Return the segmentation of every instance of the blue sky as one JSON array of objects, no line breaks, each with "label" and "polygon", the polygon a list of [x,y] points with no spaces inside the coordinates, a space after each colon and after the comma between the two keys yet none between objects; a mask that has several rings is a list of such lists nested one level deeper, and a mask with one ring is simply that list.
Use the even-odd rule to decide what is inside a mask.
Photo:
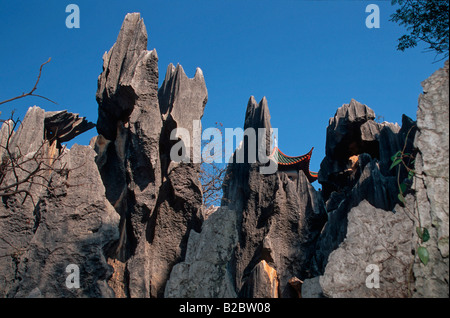
[{"label": "blue sky", "polygon": [[[97,104],[95,98],[98,76],[102,70],[102,55],[114,44],[124,17],[129,12],[141,12],[149,34],[148,49],[156,48],[159,58],[160,86],[169,63],[180,63],[189,77],[193,77],[197,66],[203,70],[208,91],[208,101],[202,123],[204,128],[214,126],[217,121],[230,128],[242,127],[248,98],[253,94],[258,102],[263,96],[267,98],[272,119],[272,126],[278,128],[280,150],[291,156],[304,154],[315,146],[310,169],[317,171],[325,153],[325,136],[329,118],[334,116],[336,109],[353,98],[370,107],[385,120],[400,123],[403,113],[415,119],[418,95],[422,92],[420,83],[443,65],[443,61],[433,64],[434,53],[423,53],[424,46],[402,52],[396,50],[397,40],[406,30],[388,20],[394,10],[389,1],[353,1],[245,0],[107,1],[62,0],[54,1],[0,1],[0,101],[27,92],[33,87],[40,65],[50,57],[52,61],[45,67],[36,93],[57,101],[58,106],[41,99],[30,97],[0,106],[1,118],[6,120],[14,108],[16,116],[23,117],[29,106],[37,105],[49,111],[66,109],[86,117],[95,123],[97,119]],[[64,9],[72,2],[80,7],[80,29],[67,29],[65,23],[67,14]],[[368,29],[365,24],[367,4],[376,3],[380,9],[380,29]],[[94,128],[72,141],[86,145],[97,132]]]}]

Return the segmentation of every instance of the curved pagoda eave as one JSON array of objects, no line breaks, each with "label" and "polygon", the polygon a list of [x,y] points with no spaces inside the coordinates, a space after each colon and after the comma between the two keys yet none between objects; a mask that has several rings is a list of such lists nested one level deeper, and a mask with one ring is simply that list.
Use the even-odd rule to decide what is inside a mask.
[{"label": "curved pagoda eave", "polygon": [[275,147],[271,155],[276,157],[278,164],[278,171],[290,171],[294,170],[298,171],[302,170],[305,174],[308,179],[311,183],[318,179],[318,172],[313,172],[309,170],[310,161],[312,153],[314,147],[305,155],[293,157],[285,155],[278,147]]}]

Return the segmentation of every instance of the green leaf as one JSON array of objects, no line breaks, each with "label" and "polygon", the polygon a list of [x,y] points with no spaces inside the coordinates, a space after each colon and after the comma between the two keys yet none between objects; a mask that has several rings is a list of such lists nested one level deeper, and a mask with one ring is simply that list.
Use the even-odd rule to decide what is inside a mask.
[{"label": "green leaf", "polygon": [[389,169],[390,170],[402,162],[402,160],[403,159],[399,158],[395,160],[394,160]]},{"label": "green leaf", "polygon": [[417,251],[418,253],[418,255],[421,261],[424,265],[428,265],[427,264],[429,260],[429,253],[426,247],[420,246]]},{"label": "green leaf", "polygon": [[403,203],[404,203],[405,205],[406,201],[403,195],[401,194],[403,193],[399,193],[398,195],[398,199]]},{"label": "green leaf", "polygon": [[401,158],[402,154],[400,150],[392,156],[391,157],[391,161],[395,161],[396,159]]},{"label": "green leaf", "polygon": [[427,229],[428,228],[424,228],[416,227],[416,231],[419,237],[422,241],[422,242],[426,242],[430,239],[430,235]]},{"label": "green leaf", "polygon": [[408,186],[404,183],[401,183],[400,186],[400,190],[403,195],[406,191],[407,187]]},{"label": "green leaf", "polygon": [[424,227],[423,232],[422,241],[425,242],[426,242],[430,239],[430,235],[426,227],[425,229]]},{"label": "green leaf", "polygon": [[415,171],[414,170],[410,170],[408,173],[408,179],[410,180],[414,177],[415,173]]},{"label": "green leaf", "polygon": [[418,235],[421,240],[423,239],[423,232],[421,228],[420,227],[416,227],[416,231]]}]

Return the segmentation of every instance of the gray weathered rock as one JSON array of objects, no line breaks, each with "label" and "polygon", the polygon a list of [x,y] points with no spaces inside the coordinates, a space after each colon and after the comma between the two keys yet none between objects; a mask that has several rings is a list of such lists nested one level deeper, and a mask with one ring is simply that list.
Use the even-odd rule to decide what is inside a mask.
[{"label": "gray weathered rock", "polygon": [[149,263],[149,248],[147,240],[147,222],[156,204],[161,180],[159,145],[159,136],[162,124],[157,95],[158,83],[158,58],[155,50],[147,51],[147,33],[143,21],[138,13],[126,15],[116,42],[108,53],[103,56],[103,72],[99,77],[97,95],[99,107],[99,117],[97,123],[97,129],[100,135],[96,140],[97,162],[106,190],[107,197],[121,217],[120,226],[121,238],[108,252],[108,256],[127,265],[126,266],[114,268],[125,272],[116,274],[112,279],[126,278],[125,271],[129,273],[129,280],[120,282],[110,282],[115,286],[122,286],[124,290],[115,290],[116,294],[121,294],[136,297],[146,297],[150,296]]},{"label": "gray weathered rock", "polygon": [[[143,20],[138,12],[126,15],[116,42],[108,53],[105,53],[103,57],[103,71],[98,80],[97,100],[99,104],[99,116],[97,124],[97,129],[100,134],[110,140],[114,140],[117,133],[116,128],[118,121],[127,122],[129,117],[133,111],[135,106],[138,92],[135,90],[145,91],[145,83],[153,87],[158,81],[158,73],[153,64],[157,61],[157,55],[155,50],[151,51],[147,51],[147,33]],[[152,98],[151,94],[146,94],[147,98],[141,95],[145,99]]]},{"label": "gray weathered rock", "polygon": [[[151,295],[160,297],[164,296],[164,287],[168,279],[173,266],[185,258],[189,232],[200,230],[203,218],[202,197],[202,188],[199,179],[199,163],[193,163],[194,128],[201,130],[201,125],[193,127],[193,120],[200,122],[207,100],[207,91],[202,72],[198,67],[194,78],[189,79],[180,65],[175,68],[169,64],[164,82],[158,92],[159,102],[163,123],[160,140],[160,152],[162,175],[162,182],[156,207],[150,220],[147,231],[152,247],[152,255],[158,255],[158,257],[152,257],[153,269],[151,276],[152,283],[156,286]],[[188,151],[190,162],[174,162],[170,155],[171,147],[179,140],[170,140],[170,134],[174,128],[184,128],[189,132],[191,149]]]},{"label": "gray weathered rock", "polygon": [[[181,65],[174,67],[171,63],[167,69],[165,78],[158,92],[161,113],[164,121],[172,120],[176,126],[186,128],[188,131],[192,131],[192,121],[201,119],[207,100],[207,91],[203,75],[203,73],[200,68],[197,68],[194,78],[190,79],[187,77]],[[201,104],[201,107],[196,106]]]},{"label": "gray weathered rock", "polygon": [[[43,187],[32,176],[32,172],[38,170],[40,162],[50,165],[52,161],[46,158],[52,158],[52,152],[57,148],[44,140],[44,125],[45,111],[37,106],[34,106],[29,108],[23,120],[13,132],[14,124],[11,120],[4,123],[1,130],[2,136],[2,142],[0,151],[2,166],[0,193],[4,194],[14,192],[21,195],[23,202],[19,205],[25,205],[24,208],[29,210],[34,208],[31,197],[38,198]],[[18,197],[14,199],[11,195],[8,199],[21,201]],[[36,176],[45,176],[45,173],[38,172]],[[24,200],[28,196],[31,200]],[[22,182],[25,180],[30,180],[30,182]],[[7,197],[2,197],[5,202]],[[43,183],[45,186],[45,179]]]},{"label": "gray weathered rock", "polygon": [[[417,116],[417,124],[403,115],[401,128],[385,123],[381,124],[373,123],[370,118],[364,123],[366,111],[360,110],[339,111],[353,118],[361,118],[356,125],[336,117],[330,121],[327,138],[330,137],[331,145],[327,147],[328,153],[321,166],[318,180],[324,184],[324,196],[327,200],[328,221],[318,240],[314,263],[317,267],[317,275],[326,274],[320,279],[324,293],[330,297],[448,297],[448,135],[448,60],[443,67],[422,83],[425,92],[419,97],[419,108]],[[390,170],[391,156],[400,150],[415,155],[415,167],[411,161],[405,163],[415,171],[413,193],[406,197],[406,207],[394,206],[399,191],[397,180],[407,185],[406,194],[411,183],[406,179],[408,172],[402,165]],[[381,281],[379,289],[367,289],[362,281],[364,257],[380,268]],[[395,218],[408,217],[394,222],[391,216],[374,220],[368,219],[359,225],[354,216],[347,212],[361,210],[361,201],[378,211],[377,215],[387,215],[395,210]],[[414,266],[410,272],[412,253],[418,253],[416,244],[426,247],[430,255],[429,263],[425,266],[416,255]],[[416,232],[417,227],[427,228],[431,239],[422,243]],[[372,142],[369,153],[361,153],[364,147],[358,147],[358,140]],[[385,239],[383,231],[393,225],[396,230]],[[353,159],[346,165],[345,160],[348,155],[358,155],[356,166]],[[396,258],[386,259],[387,251]],[[355,103],[350,109],[362,107]],[[389,224],[380,225],[383,219]],[[351,127],[351,132],[346,131]]]},{"label": "gray weathered rock", "polygon": [[426,247],[430,255],[429,263],[425,266],[417,257],[413,270],[416,281],[414,297],[449,297],[449,291],[449,156],[449,63],[447,59],[444,66],[422,83],[423,93],[419,97],[419,105],[417,113],[417,119],[418,133],[414,143],[419,151],[416,157],[414,187],[416,194],[416,203],[413,211],[420,218],[420,223],[416,221],[415,226],[427,228],[430,235],[429,241],[420,244]]},{"label": "gray weathered rock", "polygon": [[[385,123],[380,131],[379,138],[379,159],[380,171],[386,176],[395,176],[397,171],[395,169],[389,170],[392,163],[391,156],[405,147],[405,153],[413,153],[414,151],[413,141],[417,130],[416,123],[412,119],[405,115],[402,115],[401,129],[397,124]],[[401,181],[408,175],[401,173]]]},{"label": "gray weathered rock", "polygon": [[[231,264],[234,274],[236,290],[240,297],[254,297],[258,295],[278,295],[282,297],[297,297],[297,294],[288,284],[290,278],[295,277],[302,279],[308,277],[312,253],[314,252],[314,243],[324,222],[325,210],[320,196],[309,183],[305,175],[301,173],[296,181],[290,180],[285,173],[279,172],[272,174],[261,174],[259,170],[261,163],[230,163],[224,185],[224,194],[222,205],[226,205],[237,212],[237,219],[239,240]],[[257,104],[252,96],[248,103],[244,128],[263,128],[270,129],[270,116],[266,99]],[[265,261],[269,267],[274,269],[276,274],[279,288],[277,292],[262,292],[272,290],[273,286],[266,286],[270,280],[260,279],[264,273],[261,269],[261,261]],[[270,138],[266,136],[266,149],[270,149]],[[248,144],[244,143],[242,150],[247,151]]]},{"label": "gray weathered rock", "polygon": [[[15,297],[27,296],[29,292],[38,287],[43,297],[113,297],[114,294],[107,284],[107,280],[111,274],[103,250],[110,243],[118,239],[118,227],[119,217],[104,195],[104,188],[94,160],[95,152],[88,146],[82,146],[74,145],[63,158],[62,162],[68,170],[67,176],[55,177],[53,181],[56,194],[50,192],[42,197],[35,212],[36,216],[35,234],[22,258],[17,274],[19,281]],[[68,274],[65,269],[70,263],[78,266],[80,270],[80,288],[69,289],[64,285]]]},{"label": "gray weathered rock", "polygon": [[[221,207],[206,220],[200,234],[191,231],[185,262],[175,265],[166,289],[166,296],[175,297],[231,297],[236,295],[240,297],[298,297],[297,293],[288,283],[293,276],[308,277],[311,257],[314,252],[314,243],[324,222],[325,209],[320,196],[309,183],[303,172],[296,181],[290,180],[285,173],[260,174],[261,162],[257,162],[231,163],[228,168]],[[244,128],[270,128],[270,115],[265,97],[258,104],[252,96],[247,106]],[[256,147],[245,142],[236,152],[242,151],[247,152],[249,147]],[[270,134],[261,139],[266,142],[266,150],[270,151]],[[204,276],[212,279],[202,279],[196,274],[204,270]],[[228,219],[222,220],[226,214]]]},{"label": "gray weathered rock", "polygon": [[[341,158],[348,159],[351,155],[355,155],[362,148],[366,146],[363,141],[373,141],[373,133],[368,128],[373,126],[376,131],[378,127],[374,121],[370,127],[366,124],[376,118],[373,110],[366,106],[352,99],[349,104],[345,104],[337,110],[335,116],[330,119],[327,132],[326,155],[336,160],[343,159]],[[364,132],[367,134],[359,138],[360,132]],[[361,129],[364,124],[365,128]]]},{"label": "gray weathered rock", "polygon": [[8,139],[12,138],[15,132],[14,131],[14,122],[10,119],[4,121],[0,129],[0,145],[3,147],[0,147],[0,158],[2,158],[6,150],[5,148],[8,141]]},{"label": "gray weathered rock", "polygon": [[[36,232],[39,227],[41,214],[39,207],[48,191],[53,191],[54,187],[50,183],[52,179],[56,178],[62,163],[61,151],[58,147],[58,143],[44,139],[44,132],[46,128],[45,119],[49,114],[39,107],[35,106],[29,108],[24,119],[15,132],[12,131],[12,121],[7,121],[2,127],[1,151],[3,167],[0,185],[2,197],[2,204],[0,204],[0,263],[1,273],[0,296],[26,296],[26,293],[18,293],[16,289],[29,288],[24,284],[32,284],[37,282],[30,279],[25,282],[20,282],[20,269],[26,259],[31,269],[31,263],[44,261],[40,254],[24,259],[28,253],[33,253],[34,247],[32,243],[36,238]],[[62,240],[65,234],[52,233],[54,240]],[[40,294],[45,295],[49,287],[42,283]],[[82,121],[85,119],[66,112],[67,116],[75,116]],[[43,274],[43,280],[50,279],[49,275]],[[97,196],[103,195],[99,186]],[[83,192],[81,200],[86,200],[84,196],[88,193]],[[97,185],[102,180],[94,180]],[[38,287],[32,295],[37,295]],[[6,143],[10,135],[9,144]],[[54,208],[55,212],[58,212],[58,208]],[[86,160],[94,159],[85,157]],[[70,164],[65,168],[70,169]],[[37,271],[38,267],[31,270]],[[89,290],[85,293],[91,294]]]},{"label": "gray weathered rock", "polygon": [[[396,213],[375,208],[365,200],[348,212],[348,224],[346,237],[339,247],[330,254],[325,270],[324,275],[320,277],[320,284],[325,296],[336,298],[395,297],[406,297],[410,295],[412,283],[410,273],[413,257],[410,250],[414,248],[413,235],[413,223],[407,211],[397,206]],[[371,274],[379,276],[379,285],[370,286],[370,283],[376,283],[376,279],[372,278]],[[408,196],[408,201],[413,201],[412,196]]]},{"label": "gray weathered rock", "polygon": [[[402,127],[386,122],[380,124],[374,121],[375,113],[368,107],[353,100],[339,108],[334,117],[330,119],[330,124],[327,129],[326,156],[322,161],[319,173],[319,181],[323,186],[322,194],[326,201],[328,220],[317,242],[313,271],[315,276],[323,274],[330,253],[337,248],[346,236],[347,226],[347,215],[352,208],[358,206],[363,200],[367,200],[374,207],[388,211],[392,211],[398,202],[398,188],[396,170],[390,170],[391,157],[405,146],[405,140],[408,135],[405,151],[411,153],[413,148],[412,144],[415,132],[415,124],[407,117],[403,115]],[[401,182],[407,175],[407,171],[402,171],[400,175]]]},{"label": "gray weathered rock", "polygon": [[321,276],[317,276],[309,279],[305,279],[302,285],[301,290],[302,298],[322,298],[324,297],[322,288],[320,284],[320,280]]},{"label": "gray weathered rock", "polygon": [[[61,164],[67,172],[63,174],[53,173],[51,183],[46,189],[46,193],[41,196],[35,209],[28,212],[28,220],[17,220],[17,216],[5,216],[7,223],[14,221],[25,230],[24,234],[17,233],[11,228],[2,232],[3,241],[8,241],[13,250],[10,249],[10,256],[15,265],[14,279],[6,284],[7,290],[3,291],[9,297],[111,297],[115,295],[106,283],[111,274],[103,250],[111,242],[118,239],[118,225],[119,217],[104,195],[104,188],[94,160],[95,152],[88,146],[74,145],[61,159]],[[71,289],[66,286],[67,273],[65,268],[70,264],[78,265],[80,272],[80,287]],[[11,208],[10,213],[18,212],[19,215],[26,215],[27,211],[23,208],[16,211]]]},{"label": "gray weathered rock", "polygon": [[207,99],[207,91],[202,72],[199,68],[193,80],[187,77],[181,66],[169,66],[164,83],[158,91],[158,58],[155,50],[147,51],[147,35],[143,21],[137,12],[126,16],[116,43],[104,57],[104,67],[98,83],[97,100],[99,104],[99,118],[96,126],[100,135],[96,140],[97,162],[106,190],[107,196],[121,217],[120,228],[121,238],[108,252],[113,264],[125,264],[116,267],[119,272],[113,279],[124,279],[120,282],[111,281],[111,285],[122,286],[124,290],[115,290],[119,294],[134,297],[162,297],[167,279],[173,266],[184,259],[189,231],[193,229],[199,231],[202,219],[202,194],[198,174],[199,164],[173,162],[170,157],[170,149],[177,141],[170,140],[170,133],[175,128],[185,128],[193,135],[193,120],[201,120]]},{"label": "gray weathered rock", "polygon": [[230,210],[225,207],[222,207],[210,215],[208,219],[203,223],[201,233],[191,230],[189,237],[185,260],[184,262],[176,264],[171,271],[170,277],[165,289],[165,297],[210,298],[232,298],[236,297],[232,277],[227,265],[231,258],[237,241],[236,215],[235,211]]},{"label": "gray weathered rock", "polygon": [[[354,100],[338,109],[327,129],[326,156],[322,162],[319,179],[324,191],[318,192],[312,187],[303,173],[293,180],[285,173],[261,174],[263,163],[258,154],[258,162],[230,163],[224,184],[222,206],[205,219],[198,163],[174,161],[169,152],[180,140],[171,140],[170,135],[174,128],[185,128],[190,134],[190,148],[187,153],[192,161],[198,143],[192,138],[202,118],[208,95],[202,71],[198,68],[193,78],[188,78],[180,65],[169,65],[162,87],[158,89],[158,57],[155,50],[147,51],[147,32],[139,13],[126,15],[115,45],[103,56],[103,70],[98,79],[97,101],[99,105],[98,136],[86,147],[76,145],[63,152],[59,144],[94,126],[83,118],[66,112],[48,112],[31,106],[17,132],[11,132],[11,121],[5,122],[0,131],[1,182],[0,223],[0,296],[9,297],[316,297],[448,297],[448,259],[449,255],[448,202],[448,63],[422,83],[424,92],[420,97],[417,123],[403,115],[402,125],[376,122],[374,110]],[[261,138],[267,156],[271,145],[269,108],[265,97],[258,104],[252,96],[247,105],[244,128],[267,128],[267,134]],[[392,155],[402,149],[416,156],[414,185],[411,192],[406,169],[390,169]],[[55,166],[27,183],[13,186],[40,164],[37,158]],[[72,263],[80,268],[80,288],[70,288],[66,286],[67,268]],[[5,143],[23,166],[15,171],[7,168]],[[431,258],[426,266],[417,257],[416,243],[427,248]],[[398,182],[406,182],[406,206],[397,204]],[[423,243],[417,236],[416,227],[426,227],[431,238]],[[244,141],[233,157],[246,153],[254,146]],[[372,288],[371,283],[377,283],[375,270],[379,270],[379,286]],[[406,162],[410,170],[414,163]]]},{"label": "gray weathered rock", "polygon": [[[368,154],[372,158],[382,162],[383,169],[382,174],[386,176],[392,176],[388,168],[384,166],[393,154],[399,150],[397,147],[403,134],[398,126],[390,123],[385,122],[380,124],[374,121],[375,117],[374,111],[367,106],[360,103],[352,99],[349,104],[345,104],[338,109],[334,117],[330,119],[327,129],[326,148],[326,155],[321,164],[318,181],[322,184],[324,199],[328,200],[333,191],[351,188],[358,179],[357,170],[358,165],[354,166],[349,160],[364,153]],[[394,205],[389,203],[387,206],[378,206],[379,208],[392,209]],[[378,203],[370,202],[375,205]],[[395,148],[392,149],[393,143]],[[413,132],[410,136],[414,136]]]},{"label": "gray weathered rock", "polygon": [[29,108],[20,126],[19,126],[11,139],[11,144],[10,149],[16,153],[21,155],[32,153],[38,150],[41,146],[43,142],[44,134],[44,126],[45,110],[35,106]]},{"label": "gray weathered rock", "polygon": [[270,265],[264,260],[262,260],[255,266],[253,268],[246,282],[244,291],[240,293],[243,297],[260,298],[279,298],[279,280],[277,271]]}]

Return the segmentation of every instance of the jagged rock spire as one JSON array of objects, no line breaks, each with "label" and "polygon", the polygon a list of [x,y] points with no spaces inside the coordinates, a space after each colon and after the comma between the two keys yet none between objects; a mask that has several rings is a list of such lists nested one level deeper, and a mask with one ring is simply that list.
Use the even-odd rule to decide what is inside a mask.
[{"label": "jagged rock spire", "polygon": [[[229,213],[236,213],[236,218],[238,237],[236,245],[228,266],[230,273],[234,279],[235,291],[239,297],[297,297],[297,292],[290,287],[289,282],[294,276],[303,279],[307,277],[311,266],[311,257],[314,252],[314,241],[317,237],[325,221],[325,209],[319,193],[315,191],[304,174],[300,173],[299,178],[295,181],[290,180],[285,173],[261,174],[259,169],[260,163],[230,163],[228,169],[224,184],[222,206],[228,208]],[[244,128],[271,128],[270,115],[266,98],[257,103],[254,97],[250,97],[247,107],[244,124]],[[270,143],[269,135],[265,142]],[[307,238],[302,233],[308,233]]]},{"label": "jagged rock spire", "polygon": [[142,104],[147,101],[154,105],[151,94],[147,96],[147,92],[157,88],[158,84],[158,71],[157,64],[158,58],[156,50],[147,51],[147,33],[143,20],[138,13],[131,13],[126,15],[124,20],[116,42],[109,52],[105,53],[103,57],[103,71],[98,79],[98,88],[96,96],[99,107],[99,113],[97,127],[99,134],[110,140],[114,140],[116,136],[116,125],[119,120],[126,122],[133,111],[139,95],[139,103]]},{"label": "jagged rock spire", "polygon": [[104,66],[98,82],[97,100],[99,105],[98,131],[101,136],[97,140],[96,147],[98,154],[96,159],[105,185],[107,197],[121,217],[120,228],[121,238],[107,250],[109,258],[118,273],[110,283],[115,289],[116,294],[134,297],[161,297],[172,266],[184,259],[189,231],[193,228],[199,231],[201,223],[202,192],[198,174],[199,168],[194,164],[173,162],[170,157],[170,148],[176,142],[170,139],[171,130],[178,127],[187,129],[192,137],[193,121],[201,119],[207,99],[207,90],[202,71],[198,68],[193,79],[189,79],[180,64],[175,67],[170,63],[162,86],[158,90],[158,57],[155,50],[147,51],[147,34],[143,20],[137,12],[126,16],[116,42],[110,51],[104,55]]}]

